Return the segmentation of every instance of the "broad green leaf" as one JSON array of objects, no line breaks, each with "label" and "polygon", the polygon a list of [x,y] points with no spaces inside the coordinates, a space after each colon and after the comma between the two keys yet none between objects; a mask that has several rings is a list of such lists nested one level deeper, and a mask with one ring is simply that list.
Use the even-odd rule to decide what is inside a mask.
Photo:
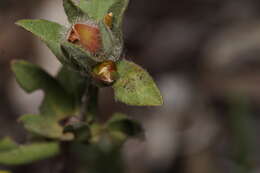
[{"label": "broad green leaf", "polygon": [[158,106],[163,104],[163,100],[159,90],[153,80],[151,76],[143,69],[139,66],[132,62],[126,60],[122,60],[117,63],[117,67],[119,76],[119,79],[117,80],[113,86],[115,94],[115,99],[129,105],[142,106]]},{"label": "broad green leaf", "polygon": [[50,42],[48,41],[59,42],[61,39],[62,41],[63,32],[67,31],[65,30],[67,29],[63,26],[57,23],[45,20],[41,20],[37,19],[35,20],[25,19],[23,20],[17,21],[16,24],[31,32],[42,39],[43,41]]},{"label": "broad green leaf", "polygon": [[123,114],[119,113],[115,113],[112,117],[107,123],[107,127],[110,131],[114,131],[121,132],[128,136],[135,136],[139,134],[143,131],[142,126],[137,121],[130,118]]},{"label": "broad green leaf", "polygon": [[51,76],[39,67],[33,64],[29,63],[25,61],[14,61],[12,64],[12,69],[15,74],[17,80],[21,87],[26,91],[30,93],[36,90],[41,89],[45,92],[45,96],[42,104],[40,107],[41,114],[53,117],[57,117],[57,119],[66,117],[71,115],[75,110],[74,100],[70,96],[63,88],[58,81]]},{"label": "broad green leaf", "polygon": [[72,62],[73,62],[78,65],[78,71],[82,73],[85,73],[85,75],[89,74],[94,66],[98,63],[96,62],[101,62],[105,60],[103,59],[101,59],[91,55],[91,54],[79,46],[68,42],[64,42],[61,44],[61,48],[65,56]]},{"label": "broad green leaf", "polygon": [[108,13],[109,13],[109,10],[115,2],[117,0],[80,0],[79,7],[92,18],[98,21],[103,20],[104,16]]},{"label": "broad green leaf", "polygon": [[66,59],[63,54],[60,48],[60,42],[64,39],[67,28],[57,23],[45,20],[31,20],[27,19],[29,20],[21,20],[16,22],[16,24],[31,32],[35,35],[39,37],[50,49],[54,54],[61,62],[62,63],[66,65],[70,65],[70,64]]},{"label": "broad green leaf", "polygon": [[10,137],[6,137],[0,140],[0,152],[8,150],[10,150],[17,147],[17,145]]},{"label": "broad green leaf", "polygon": [[81,18],[87,18],[87,15],[77,6],[75,4],[72,0],[63,0],[63,3],[64,9],[70,23],[74,23]]},{"label": "broad green leaf", "polygon": [[0,164],[7,165],[17,165],[28,164],[39,160],[48,159],[46,158],[52,157],[58,154],[60,150],[59,145],[58,143],[54,142],[48,142],[44,143],[37,143],[26,145],[21,145],[14,149],[2,152],[0,152]]}]

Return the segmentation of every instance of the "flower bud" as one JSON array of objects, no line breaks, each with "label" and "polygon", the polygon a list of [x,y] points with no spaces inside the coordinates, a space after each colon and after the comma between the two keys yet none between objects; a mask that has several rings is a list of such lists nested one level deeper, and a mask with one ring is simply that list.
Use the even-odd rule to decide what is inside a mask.
[{"label": "flower bud", "polygon": [[104,18],[104,23],[110,28],[112,28],[113,17],[113,13],[111,12],[107,14]]},{"label": "flower bud", "polygon": [[98,52],[101,48],[102,46],[100,32],[99,28],[97,26],[89,24],[82,24],[78,23],[74,25],[73,25],[67,37],[67,40],[70,42],[81,46],[88,51],[94,54]]},{"label": "flower bud", "polygon": [[115,63],[112,61],[106,61],[96,66],[93,71],[93,77],[101,81],[106,84],[110,84],[114,82],[116,80],[117,76],[117,71]]}]

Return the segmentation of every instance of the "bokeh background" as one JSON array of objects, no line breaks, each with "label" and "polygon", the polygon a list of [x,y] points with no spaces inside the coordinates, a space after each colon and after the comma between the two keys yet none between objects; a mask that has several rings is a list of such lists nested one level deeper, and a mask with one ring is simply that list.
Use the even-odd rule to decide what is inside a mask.
[{"label": "bokeh background", "polygon": [[[256,173],[260,173],[260,140],[259,136],[260,112],[260,0],[131,0],[124,24],[125,48],[126,56],[130,59],[141,65],[151,73],[161,89],[165,102],[164,106],[155,108],[143,108],[126,106],[113,101],[113,93],[111,89],[102,89],[100,96],[100,112],[99,116],[105,119],[116,111],[121,111],[142,122],[146,132],[146,140],[132,139],[126,143],[123,150],[127,173]],[[25,94],[17,85],[13,75],[10,70],[10,62],[14,59],[26,59],[42,66],[52,74],[56,73],[60,64],[45,46],[35,37],[15,25],[15,21],[24,18],[44,18],[64,24],[68,24],[62,8],[62,0],[0,0],[0,137],[9,135],[22,143],[26,138],[25,132],[17,120],[22,113],[35,113],[43,95],[40,91],[29,95]],[[48,173],[49,161],[43,161],[39,163],[13,168],[13,173]]]}]

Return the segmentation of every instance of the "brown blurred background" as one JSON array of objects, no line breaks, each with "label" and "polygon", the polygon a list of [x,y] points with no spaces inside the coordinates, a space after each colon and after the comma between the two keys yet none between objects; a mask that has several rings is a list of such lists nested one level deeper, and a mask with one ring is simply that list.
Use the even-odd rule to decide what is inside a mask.
[{"label": "brown blurred background", "polygon": [[[111,89],[102,89],[100,97],[100,116],[106,118],[113,112],[120,111],[127,113],[142,122],[146,131],[146,141],[131,140],[124,146],[124,156],[128,173],[260,173],[260,140],[258,136],[260,120],[260,0],[131,0],[124,24],[126,55],[149,71],[155,79],[163,94],[165,102],[164,106],[156,108],[148,108],[130,107],[114,102]],[[24,141],[26,137],[22,127],[17,121],[20,115],[26,113],[35,113],[42,97],[41,91],[29,95],[25,94],[17,85],[10,70],[10,60],[15,59],[25,59],[41,65],[52,74],[56,73],[60,65],[47,48],[36,38],[29,33],[14,25],[15,21],[24,18],[42,18],[66,24],[66,18],[62,8],[62,0],[0,0],[0,137],[10,135],[20,142]],[[49,162],[44,161],[40,163],[13,168],[15,173],[47,173]]]}]

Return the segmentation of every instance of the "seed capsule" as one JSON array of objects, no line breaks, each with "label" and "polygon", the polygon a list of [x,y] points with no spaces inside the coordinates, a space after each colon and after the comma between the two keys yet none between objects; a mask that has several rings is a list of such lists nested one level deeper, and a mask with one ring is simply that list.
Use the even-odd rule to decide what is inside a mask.
[{"label": "seed capsule", "polygon": [[94,78],[95,78],[107,84],[111,84],[112,83],[116,80],[117,76],[117,71],[115,63],[112,61],[106,61],[98,65],[94,68],[93,73]]},{"label": "seed capsule", "polygon": [[112,28],[113,17],[113,13],[111,12],[107,14],[104,18],[104,23],[110,28]]},{"label": "seed capsule", "polygon": [[82,46],[83,48],[92,53],[94,53],[98,52],[101,48],[101,40],[100,31],[98,27],[85,24],[75,24],[71,29],[71,30],[68,35],[67,40],[72,43],[75,44]]}]

